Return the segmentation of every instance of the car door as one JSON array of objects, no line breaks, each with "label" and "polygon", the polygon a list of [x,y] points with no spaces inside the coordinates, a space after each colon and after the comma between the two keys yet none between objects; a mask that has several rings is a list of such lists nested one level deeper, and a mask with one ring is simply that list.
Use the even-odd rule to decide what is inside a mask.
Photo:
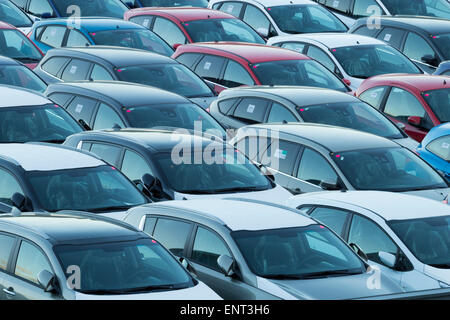
[{"label": "car door", "polygon": [[226,59],[222,57],[205,54],[202,58],[195,66],[193,71],[198,75],[204,79],[212,82],[218,85],[222,77],[224,66],[225,68]]},{"label": "car door", "polygon": [[79,59],[72,59],[65,67],[62,72],[61,75],[61,79],[66,82],[86,80],[92,66],[92,63],[88,61]]},{"label": "car door", "polygon": [[93,115],[97,108],[98,101],[96,100],[80,96],[76,96],[67,106],[67,110],[77,121],[82,120],[92,128],[93,126],[93,120],[92,122]]},{"label": "car door", "polygon": [[418,65],[418,67],[422,69],[426,72],[431,74],[435,72],[437,67],[442,61],[438,54],[432,47],[423,37],[418,34],[414,32],[409,32],[406,37],[406,39],[402,50],[405,55]]},{"label": "car door", "polygon": [[16,244],[16,237],[8,233],[0,232],[0,300],[4,300],[9,299],[13,297],[8,289],[4,284],[5,278],[10,271],[10,266],[12,258],[14,248]]}]

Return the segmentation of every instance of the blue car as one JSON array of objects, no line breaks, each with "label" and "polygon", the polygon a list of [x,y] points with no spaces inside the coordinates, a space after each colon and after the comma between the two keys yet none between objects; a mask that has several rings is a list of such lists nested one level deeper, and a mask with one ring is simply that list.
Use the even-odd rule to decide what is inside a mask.
[{"label": "blue car", "polygon": [[52,48],[65,47],[84,47],[92,45],[101,45],[125,47],[140,49],[153,52],[167,56],[171,56],[174,51],[169,45],[156,34],[144,27],[137,24],[119,19],[109,18],[84,17],[76,19],[66,18],[49,19],[35,22],[28,37],[45,53]]},{"label": "blue car", "polygon": [[438,68],[434,74],[435,75],[450,75],[450,61],[445,61],[441,63]]},{"label": "blue car", "polygon": [[447,180],[450,181],[450,123],[445,123],[431,129],[417,149],[417,151],[421,157],[437,170],[444,174]]}]

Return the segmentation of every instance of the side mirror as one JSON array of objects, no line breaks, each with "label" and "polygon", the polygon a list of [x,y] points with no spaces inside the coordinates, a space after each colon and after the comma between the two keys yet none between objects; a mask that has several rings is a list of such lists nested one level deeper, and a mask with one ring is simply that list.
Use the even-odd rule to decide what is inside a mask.
[{"label": "side mirror", "polygon": [[275,177],[271,171],[265,166],[264,165],[260,165],[260,171],[268,178],[274,182],[275,182]]},{"label": "side mirror", "polygon": [[363,251],[357,244],[353,243],[352,242],[349,246],[366,262],[368,262],[368,258],[366,254]]},{"label": "side mirror", "polygon": [[91,131],[92,130],[88,124],[82,119],[79,119],[78,121],[83,128],[84,129],[87,131]]},{"label": "side mirror", "polygon": [[44,12],[40,17],[43,19],[53,18],[51,17],[53,16],[52,13],[48,12]]},{"label": "side mirror", "polygon": [[256,30],[256,31],[260,36],[264,38],[268,38],[269,36],[269,30],[266,28],[261,27]]},{"label": "side mirror", "polygon": [[54,274],[47,270],[42,270],[38,275],[38,279],[37,279],[39,284],[45,292],[49,292],[53,290],[54,289],[53,285],[55,280],[55,278]]},{"label": "side mirror", "polygon": [[11,196],[11,201],[14,207],[15,207],[21,211],[26,211],[28,208],[28,200],[25,196],[20,193],[14,193],[12,197]]},{"label": "side mirror", "polygon": [[386,266],[390,268],[394,268],[396,264],[397,260],[396,256],[390,253],[389,253],[381,251],[377,253],[382,263],[386,265]]},{"label": "side mirror", "polygon": [[325,181],[321,181],[319,185],[322,189],[330,191],[334,191],[341,190],[342,188],[338,183],[334,183]]},{"label": "side mirror", "polygon": [[234,264],[234,259],[227,255],[220,255],[217,260],[217,263],[220,269],[225,276],[229,277],[233,275],[234,274],[233,270]]},{"label": "side mirror", "polygon": [[158,198],[162,198],[163,190],[162,185],[159,179],[155,177],[150,174],[147,173],[143,175],[141,179],[144,186],[147,189],[151,196]]},{"label": "side mirror", "polygon": [[414,126],[420,126],[422,122],[422,118],[418,116],[411,116],[407,118],[408,123]]},{"label": "side mirror", "polygon": [[345,78],[341,80],[348,86],[351,86],[351,81],[348,79]]},{"label": "side mirror", "polygon": [[421,61],[432,66],[433,66],[437,67],[439,63],[437,58],[434,56],[429,54],[424,56],[421,59]]},{"label": "side mirror", "polygon": [[396,124],[399,129],[404,131],[406,129],[406,125],[405,124],[401,122],[397,122]]},{"label": "side mirror", "polygon": [[192,266],[188,259],[183,257],[180,257],[179,260],[182,265],[187,271],[196,276],[197,276],[197,274],[195,270]]}]

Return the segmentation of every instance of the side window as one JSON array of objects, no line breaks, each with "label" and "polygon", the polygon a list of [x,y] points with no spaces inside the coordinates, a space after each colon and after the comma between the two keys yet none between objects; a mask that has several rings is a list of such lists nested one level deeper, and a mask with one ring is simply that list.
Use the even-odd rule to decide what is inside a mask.
[{"label": "side window", "polygon": [[10,173],[6,170],[0,169],[0,201],[9,205],[13,205],[11,199],[14,194],[15,193],[19,193],[23,195],[25,195],[23,191],[15,177]]},{"label": "side window", "polygon": [[333,208],[323,207],[318,207],[313,210],[310,216],[318,220],[327,226],[339,235],[343,236],[345,224],[347,220],[351,213],[345,211]]},{"label": "side window", "polygon": [[85,80],[87,79],[87,75],[91,65],[91,63],[86,61],[75,59],[73,59],[66,67],[63,72],[61,78],[63,80],[68,82],[71,81]]},{"label": "side window", "polygon": [[126,127],[117,112],[115,111],[109,106],[103,103],[101,103],[99,109],[99,110],[95,118],[93,129],[95,130],[102,129],[106,129],[113,128],[116,124],[120,126],[122,128]]},{"label": "side window", "polygon": [[14,274],[19,277],[34,283],[38,285],[38,276],[40,272],[46,270],[51,272],[52,270],[50,265],[45,255],[34,245],[26,241],[22,241],[19,251],[15,268]]},{"label": "side window", "polygon": [[366,25],[364,25],[353,31],[354,34],[362,35],[372,37],[376,36],[374,35],[380,30],[373,26],[370,28]]},{"label": "side window", "polygon": [[154,217],[146,217],[144,226],[143,231],[150,235],[152,235],[154,228],[156,224],[157,219]]},{"label": "side window", "polygon": [[380,6],[379,6],[375,0],[355,0],[355,2],[353,10],[353,16],[357,17],[357,18],[370,16],[373,15],[382,15],[383,11]]},{"label": "side window", "polygon": [[417,116],[423,118],[425,117],[425,111],[423,107],[416,97],[407,91],[396,87],[393,87],[390,93],[385,106],[384,112],[402,121],[407,121],[408,116]]},{"label": "side window", "polygon": [[375,87],[367,90],[362,93],[359,97],[360,99],[378,109],[380,109],[381,104],[387,88],[386,86],[381,86],[379,87]]},{"label": "side window", "polygon": [[253,29],[262,34],[268,34],[271,26],[269,19],[266,16],[261,10],[249,4],[248,3],[242,20],[252,27]]},{"label": "side window", "polygon": [[31,0],[29,6],[28,10],[31,14],[36,16],[41,17],[44,13],[49,15],[49,17],[54,17],[55,13],[49,2],[46,0]]},{"label": "side window", "polygon": [[68,105],[67,110],[76,120],[80,120],[80,119],[84,120],[87,124],[91,125],[91,120],[94,109],[97,103],[97,101],[92,99],[81,97],[76,97],[76,98],[72,100],[72,102]]},{"label": "side window", "polygon": [[225,58],[214,56],[209,55],[205,55],[198,64],[194,71],[200,76],[210,81],[218,82],[220,77],[222,68],[225,62]]},{"label": "side window", "polygon": [[229,99],[223,100],[218,102],[218,106],[219,110],[222,114],[227,114],[238,99],[239,98],[232,98],[234,99]]},{"label": "side window", "polygon": [[334,63],[331,59],[324,51],[317,47],[310,45],[306,54],[310,57],[318,61],[322,64],[332,72],[335,72],[336,67]]},{"label": "side window", "polygon": [[166,19],[157,17],[153,27],[153,31],[166,41],[169,45],[173,46],[175,44],[186,44],[187,40],[183,33],[175,24],[170,21]]},{"label": "side window", "polygon": [[174,254],[179,256],[183,254],[184,248],[192,227],[190,223],[174,220],[169,219],[159,218],[156,224],[153,236],[156,239],[165,247],[169,250]]},{"label": "side window", "polygon": [[426,147],[426,149],[437,156],[446,161],[450,161],[450,135],[447,135],[436,139],[429,143]]},{"label": "side window", "polygon": [[89,46],[90,44],[89,40],[82,34],[78,31],[73,29],[69,31],[69,34],[67,40],[66,46],[69,47],[82,47]]},{"label": "side window", "polygon": [[232,60],[229,60],[223,78],[224,79],[219,82],[223,85],[229,87],[235,87],[243,85],[254,85],[255,83],[247,71],[238,63]]},{"label": "side window", "polygon": [[214,233],[202,227],[198,227],[195,238],[191,258],[192,261],[218,271],[220,270],[218,266],[217,261],[220,255],[224,254],[225,255],[231,256],[230,252],[220,237]]},{"label": "side window", "polygon": [[263,163],[263,156],[270,145],[271,142],[270,139],[261,135],[262,136],[248,136],[242,139],[235,144],[235,147],[241,152],[247,156],[250,160],[267,165],[271,165],[267,162],[265,158]]},{"label": "side window", "polygon": [[94,81],[103,80],[114,80],[110,73],[104,68],[97,64],[96,65],[95,63],[90,76],[90,79]]},{"label": "side window", "polygon": [[272,105],[268,118],[267,122],[269,123],[282,122],[298,122],[297,118],[284,106],[278,103],[274,102]]},{"label": "side window", "polygon": [[141,179],[143,175],[147,173],[152,175],[152,171],[146,160],[138,154],[130,150],[126,150],[125,152],[121,170],[129,179],[133,181]]},{"label": "side window", "polygon": [[295,42],[286,42],[281,44],[281,47],[287,49],[299,52],[299,53],[303,53],[303,49],[304,50],[306,45],[305,43]]},{"label": "side window", "polygon": [[270,167],[288,175],[292,175],[297,158],[301,147],[297,144],[283,140],[279,140],[278,146],[273,144],[268,148],[266,156],[269,159],[271,159]]},{"label": "side window", "polygon": [[74,97],[72,95],[63,93],[52,93],[52,94],[48,96],[48,98],[57,104],[61,106],[65,106],[70,99],[70,98]]},{"label": "side window", "polygon": [[41,37],[40,37],[39,41],[49,46],[59,48],[57,47],[61,47],[62,43],[64,37],[66,32],[66,28],[62,26],[48,26],[42,33]]},{"label": "side window", "polygon": [[350,11],[350,6],[352,2],[352,0],[326,0],[326,6],[327,6],[337,11],[341,12],[346,13]]},{"label": "side window", "polygon": [[11,236],[3,235],[5,234],[0,234],[0,271],[6,271],[13,246],[15,243],[15,238]]},{"label": "side window", "polygon": [[180,63],[188,67],[188,68],[192,68],[198,60],[201,55],[202,54],[192,53],[186,53],[177,57],[176,60]]},{"label": "side window", "polygon": [[141,25],[147,28],[151,28],[150,27],[154,18],[153,16],[148,16],[140,15],[142,16],[138,16],[130,18],[130,21],[137,24]]},{"label": "side window", "polygon": [[226,2],[220,7],[220,11],[225,12],[239,18],[239,16],[240,14],[244,3],[242,2]]},{"label": "side window", "polygon": [[319,153],[308,148],[305,148],[300,163],[297,175],[298,178],[302,180],[319,186],[321,182],[325,182],[333,184],[337,184],[338,180],[338,177],[328,161],[321,155]]},{"label": "side window", "polygon": [[45,62],[42,66],[42,69],[46,72],[54,76],[56,76],[63,66],[69,59],[70,58],[58,57],[53,57],[55,58],[51,58]]},{"label": "side window", "polygon": [[108,163],[114,166],[117,166],[121,152],[121,148],[119,147],[108,144],[98,143],[92,143],[92,146],[90,151]]},{"label": "side window", "polygon": [[378,255],[378,252],[382,251],[393,254],[397,254],[397,246],[378,225],[368,219],[355,214],[352,220],[348,241],[348,243],[355,243],[362,249],[369,259],[380,264],[381,262]]},{"label": "side window", "polygon": [[233,114],[234,117],[241,119],[249,123],[259,123],[263,122],[270,102],[269,100],[258,98],[244,98],[238,105],[235,110]]},{"label": "side window", "polygon": [[377,40],[378,39],[385,42],[398,49],[400,49],[401,44],[405,33],[403,30],[394,28],[387,27],[382,30],[382,32],[377,36]]},{"label": "side window", "polygon": [[408,58],[418,61],[424,62],[430,64],[428,60],[428,63],[424,58],[428,55],[431,59],[435,59],[437,62],[432,64],[437,66],[438,62],[437,60],[438,58],[436,54],[429,44],[420,36],[412,32],[410,32],[407,37],[404,47],[403,52]]},{"label": "side window", "polygon": [[12,2],[22,9],[25,9],[25,6],[27,2],[27,0],[11,0],[11,2]]}]

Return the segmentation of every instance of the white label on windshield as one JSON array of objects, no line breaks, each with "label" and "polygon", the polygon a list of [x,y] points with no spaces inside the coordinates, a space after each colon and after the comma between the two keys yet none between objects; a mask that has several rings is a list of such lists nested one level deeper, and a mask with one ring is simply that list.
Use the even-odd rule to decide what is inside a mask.
[{"label": "white label on windshield", "polygon": [[72,66],[69,72],[72,74],[75,74],[77,71],[77,66]]},{"label": "white label on windshield", "polygon": [[248,114],[249,113],[253,113],[255,109],[255,105],[250,104],[247,109]]},{"label": "white label on windshield", "polygon": [[378,95],[378,93],[376,92],[372,92],[371,95],[372,98],[376,98]]},{"label": "white label on windshield", "polygon": [[334,8],[338,8],[340,3],[340,1],[336,0],[335,0],[332,5]]},{"label": "white label on windshield", "polygon": [[274,156],[275,158],[284,159],[282,160],[286,159],[287,155],[287,151],[285,150],[276,149]]},{"label": "white label on windshield", "polygon": [[445,142],[442,143],[442,148],[449,149],[450,145],[449,143]]},{"label": "white label on windshield", "polygon": [[234,7],[233,5],[229,5],[227,9],[227,12],[230,13],[233,11]]},{"label": "white label on windshield", "polygon": [[391,34],[386,34],[384,38],[384,41],[390,41],[391,37]]},{"label": "white label on windshield", "polygon": [[211,62],[206,62],[204,65],[204,70],[210,70],[211,64]]},{"label": "white label on windshield", "polygon": [[81,113],[82,109],[83,109],[83,105],[79,104],[78,104],[75,109],[76,114],[77,113]]},{"label": "white label on windshield", "polygon": [[148,28],[150,24],[150,20],[148,19],[144,19],[143,24],[143,26]]}]

